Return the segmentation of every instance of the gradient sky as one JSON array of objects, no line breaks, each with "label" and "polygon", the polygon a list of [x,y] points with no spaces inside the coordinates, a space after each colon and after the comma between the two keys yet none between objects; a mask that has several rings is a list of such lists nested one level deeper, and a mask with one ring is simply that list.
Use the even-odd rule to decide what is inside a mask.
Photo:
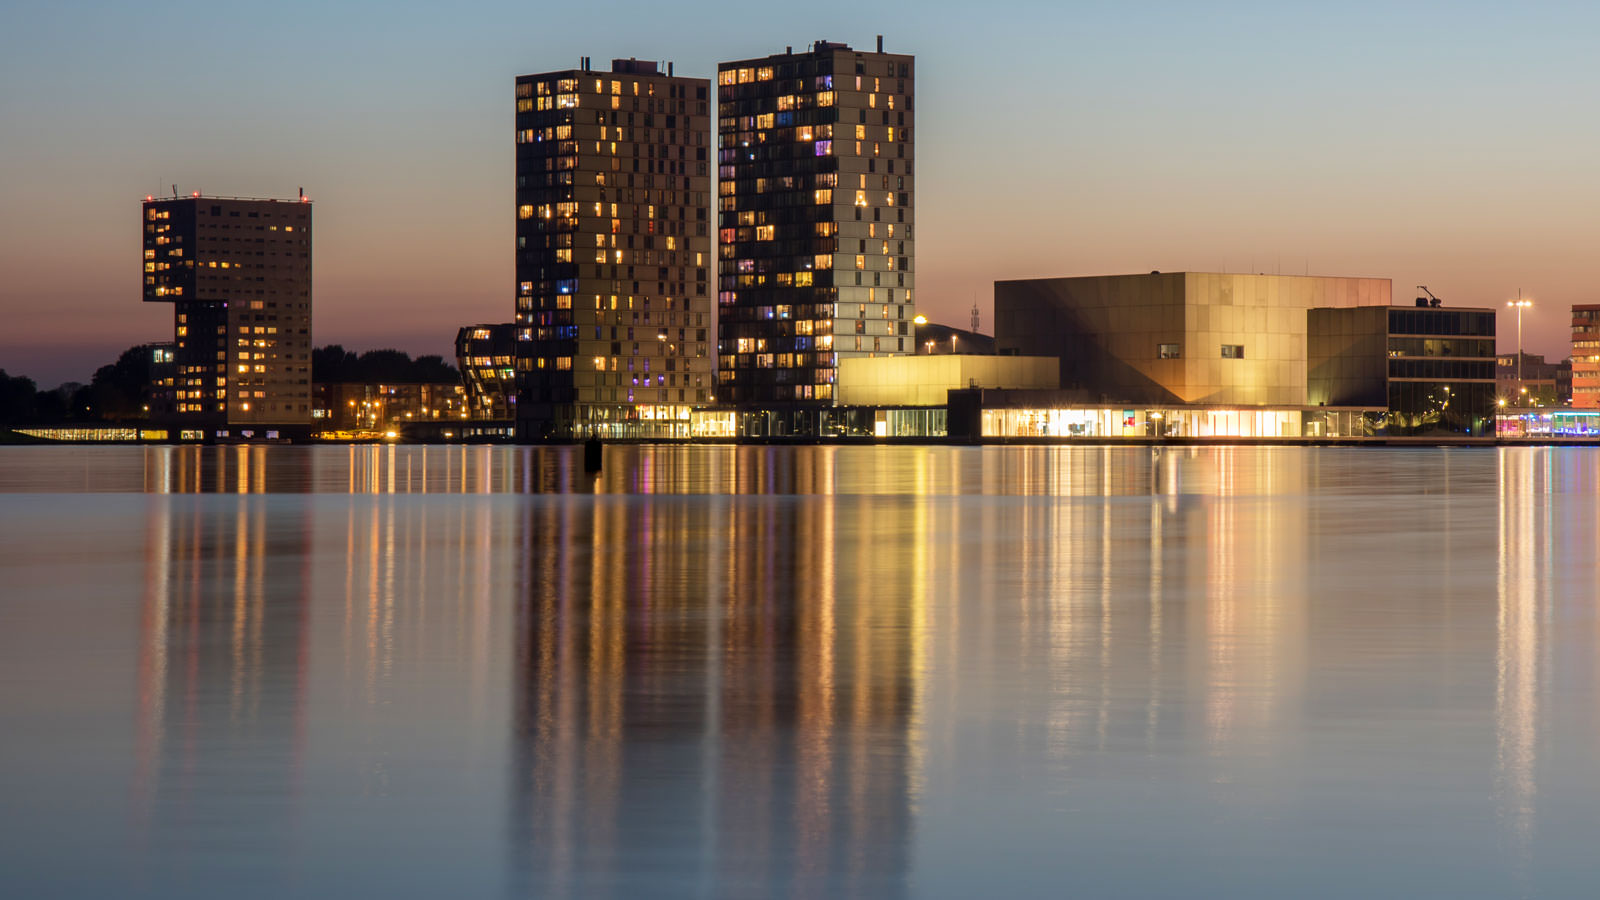
[{"label": "gradient sky", "polygon": [[[1537,302],[1524,321],[1526,349],[1566,357],[1569,304],[1597,302],[1600,97],[1600,5],[1572,3],[899,3],[488,2],[6,2],[0,12],[0,317],[0,367],[48,385],[83,379],[130,344],[171,337],[170,306],[140,302],[140,200],[169,191],[291,198],[302,185],[316,203],[315,342],[449,355],[457,325],[511,319],[513,304],[513,76],[576,65],[579,55],[674,60],[678,74],[713,76],[717,60],[753,57],[826,38],[869,49],[880,32],[889,50],[917,55],[918,305],[932,318],[964,326],[975,298],[988,331],[994,279],[1190,269],[1391,277],[1403,303],[1424,283],[1451,305],[1501,305],[1520,288]],[[1515,317],[1501,316],[1501,351],[1515,349]]]}]

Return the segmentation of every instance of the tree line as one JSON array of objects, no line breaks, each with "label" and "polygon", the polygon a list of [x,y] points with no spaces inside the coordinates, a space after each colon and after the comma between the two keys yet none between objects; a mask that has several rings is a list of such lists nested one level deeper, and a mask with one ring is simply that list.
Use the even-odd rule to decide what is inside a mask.
[{"label": "tree line", "polygon": [[[114,363],[97,368],[89,384],[69,382],[52,389],[40,389],[33,379],[0,370],[0,425],[52,425],[134,421],[146,417],[147,390],[152,377],[151,347],[142,344],[125,350]],[[312,377],[314,382],[395,383],[460,383],[459,372],[440,355],[423,355],[414,359],[402,351],[391,349],[371,350],[358,355],[336,344],[312,350]]]}]

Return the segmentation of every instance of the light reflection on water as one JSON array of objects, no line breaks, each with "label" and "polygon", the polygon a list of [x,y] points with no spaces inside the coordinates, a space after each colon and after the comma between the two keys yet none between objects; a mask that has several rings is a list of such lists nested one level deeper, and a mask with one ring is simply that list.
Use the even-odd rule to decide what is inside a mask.
[{"label": "light reflection on water", "polygon": [[609,447],[603,473],[586,475],[575,448],[357,446],[0,449],[0,796],[0,894],[247,896],[382,892],[402,896],[691,896],[1250,895],[1569,895],[1588,886],[1600,788],[1597,639],[1600,454],[1576,449]]}]

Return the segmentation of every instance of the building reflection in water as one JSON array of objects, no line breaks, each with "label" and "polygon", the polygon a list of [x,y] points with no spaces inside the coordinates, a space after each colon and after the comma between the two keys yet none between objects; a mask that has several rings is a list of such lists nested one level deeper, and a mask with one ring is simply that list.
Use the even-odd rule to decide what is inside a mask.
[{"label": "building reflection in water", "polygon": [[[1276,455],[1256,449],[1237,459],[1235,448],[1156,448],[1141,451],[1107,448],[1055,448],[1023,458],[1008,476],[1042,491],[1015,510],[997,509],[981,529],[993,545],[1016,547],[1016,566],[993,566],[999,578],[979,591],[998,602],[976,610],[982,621],[968,623],[982,646],[1015,615],[1018,662],[1049,686],[1042,738],[1050,756],[1066,764],[1073,754],[1137,742],[1150,751],[1194,728],[1215,756],[1241,765],[1275,751],[1293,730],[1282,727],[1281,710],[1303,690],[1308,601],[1304,575],[1308,554],[1305,504],[1280,500],[1304,492],[1309,463],[1303,453]],[[1143,697],[1141,718],[1131,721],[1120,706],[1128,695]]]},{"label": "building reflection in water", "polygon": [[[137,814],[160,866],[196,865],[194,853],[159,852],[209,821],[233,821],[230,838],[267,857],[293,855],[297,808],[312,808],[303,772],[309,657],[321,650],[319,676],[343,691],[336,713],[363,767],[361,790],[389,791],[386,741],[404,732],[381,711],[405,705],[396,684],[434,683],[450,710],[427,713],[490,746],[494,800],[464,814],[492,819],[485,847],[502,837],[514,892],[542,896],[685,894],[906,895],[913,845],[952,847],[975,810],[1029,811],[1056,830],[993,823],[1018,858],[1058,860],[1062,833],[1093,847],[1098,835],[1194,836],[1181,817],[1107,823],[1100,833],[1060,810],[1110,808],[1152,783],[1179,796],[1167,810],[1204,811],[1209,830],[1249,834],[1265,848],[1342,800],[1303,781],[1313,761],[1333,784],[1366,784],[1360,766],[1410,759],[1409,749],[1370,750],[1431,733],[1387,694],[1411,684],[1409,702],[1478,730],[1464,784],[1480,789],[1467,809],[1489,841],[1506,839],[1526,866],[1564,798],[1541,783],[1572,764],[1545,750],[1564,678],[1600,679],[1587,631],[1556,629],[1552,621],[1593,622],[1596,468],[1557,451],[1517,448],[1430,459],[1427,488],[1396,508],[1371,495],[1372,466],[1391,485],[1420,474],[1403,455],[1297,448],[949,448],[613,447],[601,474],[585,473],[574,448],[375,446],[327,448],[149,448],[142,458],[148,517],[138,679]],[[219,780],[242,772],[259,804],[239,823],[240,798],[220,799]],[[289,492],[355,494],[336,503],[258,496]],[[318,569],[321,630],[312,629],[309,569]],[[1476,683],[1434,664],[1459,658]],[[429,654],[449,667],[403,672]],[[323,751],[342,737],[332,728],[317,732]],[[1393,516],[1375,538],[1373,510]]]},{"label": "building reflection in water", "polygon": [[[154,882],[170,884],[200,875],[198,870],[224,863],[190,851],[197,830],[281,859],[295,843],[295,821],[287,813],[301,792],[310,633],[305,569],[272,571],[277,559],[304,559],[310,546],[305,522],[270,518],[267,497],[242,497],[226,506],[166,495],[150,496],[146,520],[145,581],[140,619],[134,815],[141,821],[133,833],[149,844],[147,857],[172,870],[144,872]],[[227,478],[254,483],[261,475],[250,450],[229,448]],[[173,466],[160,474],[161,482],[180,489],[195,470],[184,468],[185,451],[171,450]],[[240,816],[240,790],[258,800],[256,816]]]},{"label": "building reflection in water", "polygon": [[[691,893],[895,896],[904,892],[911,825],[910,769],[919,588],[918,499],[811,496],[784,499],[718,496],[646,501],[636,498],[553,498],[526,506],[522,542],[525,565],[518,596],[511,850],[522,888],[538,896],[635,896],[657,891]],[[826,473],[804,468],[782,477],[826,480]],[[777,476],[752,465],[737,477]]]}]

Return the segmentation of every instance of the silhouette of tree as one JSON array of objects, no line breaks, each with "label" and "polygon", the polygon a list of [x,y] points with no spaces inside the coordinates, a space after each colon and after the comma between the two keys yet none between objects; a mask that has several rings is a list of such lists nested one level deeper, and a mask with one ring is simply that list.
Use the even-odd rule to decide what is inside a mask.
[{"label": "silhouette of tree", "polygon": [[459,372],[439,355],[425,355],[414,360],[405,352],[390,348],[366,351],[358,356],[339,345],[330,345],[312,350],[313,380],[318,383],[459,383]]},{"label": "silhouette of tree", "polygon": [[0,368],[0,424],[23,424],[33,421],[37,415],[37,390],[35,382],[30,378],[23,376],[11,376]]}]

